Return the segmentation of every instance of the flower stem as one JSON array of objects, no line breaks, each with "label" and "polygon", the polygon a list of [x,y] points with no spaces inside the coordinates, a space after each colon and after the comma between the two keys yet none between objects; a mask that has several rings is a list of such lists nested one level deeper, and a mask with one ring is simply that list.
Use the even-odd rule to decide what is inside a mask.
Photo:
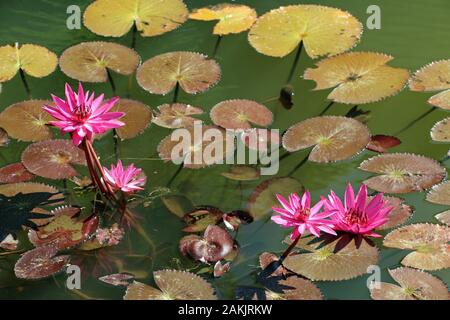
[{"label": "flower stem", "polygon": [[307,161],[311,152],[310,150],[308,153],[301,162],[298,163],[288,174],[288,176],[291,176],[304,165]]},{"label": "flower stem", "polygon": [[287,83],[290,83],[292,79],[300,59],[301,54],[303,46],[303,41],[301,41],[298,47],[295,58],[290,71],[287,79]]},{"label": "flower stem", "polygon": [[178,98],[179,90],[179,82],[177,82],[175,88],[173,98],[172,103],[176,103]]},{"label": "flower stem", "polygon": [[136,44],[137,28],[136,24],[134,24],[132,30],[132,37],[131,48],[134,49],[135,49]]},{"label": "flower stem", "polygon": [[319,115],[320,116],[324,115],[334,104],[334,101],[331,101],[321,112]]},{"label": "flower stem", "polygon": [[113,95],[116,96],[116,86],[110,71],[108,68],[106,68],[108,80],[110,84],[112,91]]},{"label": "flower stem", "polygon": [[432,107],[432,108],[428,110],[424,113],[418,117],[416,118],[404,127],[398,131],[394,134],[396,136],[402,133],[413,126],[418,122],[437,109],[437,107]]},{"label": "flower stem", "polygon": [[300,235],[296,237],[296,238],[290,245],[283,253],[279,258],[279,262],[282,263],[285,259],[291,252],[294,249],[301,237],[301,235]]},{"label": "flower stem", "polygon": [[31,99],[31,92],[25,75],[24,71],[21,69],[19,69],[19,73],[23,84],[27,94],[30,99]]},{"label": "flower stem", "polygon": [[221,41],[223,37],[219,35],[217,38],[213,51],[212,56],[213,59],[215,57],[218,51]]}]

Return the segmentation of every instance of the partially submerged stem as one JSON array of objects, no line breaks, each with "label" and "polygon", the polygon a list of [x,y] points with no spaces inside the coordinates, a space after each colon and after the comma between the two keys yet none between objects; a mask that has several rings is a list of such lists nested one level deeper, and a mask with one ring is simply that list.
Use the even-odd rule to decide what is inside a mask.
[{"label": "partially submerged stem", "polygon": [[136,24],[134,22],[132,30],[132,37],[131,48],[134,49],[135,49],[136,44],[137,28]]},{"label": "partially submerged stem", "polygon": [[116,94],[116,86],[110,71],[108,68],[106,68],[108,80],[109,81],[114,97]]},{"label": "partially submerged stem", "polygon": [[175,179],[181,171],[183,169],[184,163],[181,163],[178,167],[176,171],[169,181],[168,180],[167,187],[169,188],[171,186]]},{"label": "partially submerged stem", "polygon": [[290,83],[292,79],[300,59],[301,53],[303,46],[303,41],[301,41],[298,47],[295,58],[290,70],[289,75],[287,79],[287,83]]},{"label": "partially submerged stem", "polygon": [[217,38],[213,51],[212,55],[213,59],[216,55],[218,51],[221,41],[223,37],[219,35]]},{"label": "partially submerged stem", "polygon": [[174,93],[172,102],[175,103],[177,102],[179,91],[179,82],[177,82],[174,90]]},{"label": "partially submerged stem", "polygon": [[31,99],[31,91],[24,72],[22,69],[19,69],[19,73],[24,87],[29,98]]},{"label": "partially submerged stem", "polygon": [[321,112],[319,115],[320,116],[324,115],[334,104],[334,101],[331,101]]},{"label": "partially submerged stem", "polygon": [[397,136],[407,130],[413,126],[418,122],[433,112],[438,108],[436,107],[432,107],[432,108],[428,110],[412,121],[393,135]]},{"label": "partially submerged stem", "polygon": [[309,157],[311,150],[304,158],[304,159],[300,162],[289,172],[288,176],[291,176],[304,165],[307,161]]}]

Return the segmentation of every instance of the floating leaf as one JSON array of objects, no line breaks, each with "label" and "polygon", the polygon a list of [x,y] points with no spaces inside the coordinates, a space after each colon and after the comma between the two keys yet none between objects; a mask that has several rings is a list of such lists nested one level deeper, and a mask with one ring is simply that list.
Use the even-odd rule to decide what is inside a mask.
[{"label": "floating leaf", "polygon": [[19,240],[15,239],[14,238],[11,234],[9,234],[2,240],[0,240],[0,249],[10,251],[18,250],[17,249],[19,243]]},{"label": "floating leaf", "polygon": [[364,124],[368,122],[371,116],[371,111],[367,110],[365,111],[360,108],[356,105],[350,109],[345,115],[347,117],[349,117],[359,121],[363,123]]},{"label": "floating leaf", "polygon": [[277,57],[282,57],[287,55],[292,52],[302,41],[306,52],[311,58],[333,55],[346,51],[353,47],[359,41],[362,31],[362,25],[357,19],[347,12],[337,9],[329,7],[314,5],[292,5],[272,10],[258,18],[257,22],[253,26],[249,32],[248,38],[251,45],[259,52],[265,55]]},{"label": "floating leaf", "polygon": [[25,182],[30,180],[33,179],[34,175],[27,171],[25,167],[20,163],[13,163],[1,168],[0,169],[0,183],[14,183]]},{"label": "floating leaf", "polygon": [[394,153],[390,154],[384,154],[376,156],[362,162],[359,168],[365,171],[381,174],[381,175],[372,177],[364,181],[367,186],[379,192],[394,193],[406,193],[425,190],[438,183],[445,177],[446,173],[444,168],[435,160],[419,155],[404,153]]},{"label": "floating leaf", "polygon": [[229,179],[239,181],[250,181],[259,179],[260,175],[260,171],[257,168],[249,166],[237,165],[232,167],[231,166],[230,171],[221,173],[221,175]]},{"label": "floating leaf", "polygon": [[450,142],[450,118],[446,118],[442,120],[437,122],[432,128],[430,133],[431,137],[434,141],[441,142]]},{"label": "floating leaf", "polygon": [[136,69],[140,62],[140,57],[134,50],[119,44],[108,42],[92,41],[94,42],[83,42],[68,48],[62,54],[59,61],[61,71],[71,78],[85,82],[104,82],[108,81],[108,69],[123,75],[131,75]]},{"label": "floating leaf", "polygon": [[[7,132],[2,128],[0,128],[0,147],[5,146],[9,143],[9,138]],[[1,117],[1,113],[0,115]]]},{"label": "floating leaf", "polygon": [[28,182],[22,183],[15,183],[0,185],[0,194],[5,196],[10,197],[14,196],[20,193],[24,194],[39,193],[49,193],[55,195],[51,197],[52,200],[63,199],[63,195],[54,187],[50,186],[40,183]]},{"label": "floating leaf", "polygon": [[197,169],[224,162],[224,160],[234,152],[234,149],[226,146],[234,146],[234,137],[221,128],[213,126],[195,126],[185,129],[176,129],[169,135],[160,142],[157,149],[159,156],[162,160],[178,163],[182,163],[185,168]]},{"label": "floating leaf", "polygon": [[221,70],[217,62],[211,59],[207,60],[207,56],[198,53],[190,52],[170,52],[153,57],[145,62],[137,69],[137,80],[139,85],[144,89],[154,94],[166,94],[173,90],[177,84],[186,92],[190,94],[194,94],[206,91],[220,80]]},{"label": "floating leaf", "polygon": [[31,44],[26,44],[19,46],[16,42],[15,46],[8,45],[0,47],[0,82],[4,82],[13,78],[17,73],[21,69],[27,74],[33,77],[41,78],[46,76],[53,72],[57,65],[57,57],[55,54],[44,47]]},{"label": "floating leaf", "polygon": [[69,255],[57,256],[58,248],[51,246],[42,246],[29,251],[22,255],[22,257],[15,263],[14,271],[17,278],[26,279],[40,279],[48,277],[63,270],[68,263],[69,259]]},{"label": "floating leaf", "polygon": [[276,149],[280,144],[280,136],[278,130],[265,129],[261,129],[253,128],[254,129],[245,130],[241,135],[241,140],[250,150],[265,151],[269,149],[272,151]]},{"label": "floating leaf", "polygon": [[112,274],[100,277],[99,280],[105,283],[115,286],[126,286],[130,285],[130,280],[134,279],[134,276],[130,274],[124,273],[115,273],[117,274]]},{"label": "floating leaf", "polygon": [[168,270],[163,270],[154,272],[154,280],[159,289],[154,288],[145,284],[136,281],[128,286],[124,299],[127,300],[216,300],[217,298],[214,294],[214,290],[209,283],[202,278],[189,272],[184,271]]},{"label": "floating leaf", "polygon": [[380,282],[373,283],[369,288],[372,299],[377,300],[450,300],[450,296],[446,285],[439,279],[428,273],[419,270],[400,267],[392,270],[388,270],[391,276],[400,286],[388,283]]},{"label": "floating leaf", "polygon": [[443,109],[449,110],[450,108],[450,89],[445,91],[444,91],[435,95],[430,98],[429,97],[428,103],[434,106],[436,106]]},{"label": "floating leaf", "polygon": [[404,87],[409,76],[408,70],[399,68],[395,68],[385,65],[389,61],[394,57],[383,54],[371,52],[351,52],[325,59],[317,63],[315,69],[310,68],[305,71],[303,79],[314,80],[316,84],[315,90],[327,89],[336,87],[328,96],[329,99],[335,102],[351,104],[362,104],[375,102],[398,93]]},{"label": "floating leaf", "polygon": [[250,129],[254,125],[265,127],[269,126],[273,120],[273,114],[268,108],[252,100],[240,99],[233,99],[220,102],[213,107],[210,113],[211,120],[218,126],[228,129]]},{"label": "floating leaf", "polygon": [[37,231],[33,230],[29,230],[28,237],[31,243],[37,247],[44,245],[51,245],[56,247],[60,250],[76,246],[87,239],[91,235],[95,232],[98,226],[98,216],[92,216],[82,221],[76,217],[77,211],[73,210],[69,207],[65,207],[53,212],[54,216],[49,223],[43,226],[39,227]]},{"label": "floating leaf", "polygon": [[224,274],[230,270],[231,264],[230,262],[223,264],[219,261],[218,260],[214,266],[213,275],[217,278],[223,276]]},{"label": "floating leaf", "polygon": [[450,225],[450,210],[449,210],[442,212],[436,215],[435,218],[439,220],[442,224],[443,223],[447,225]]},{"label": "floating leaf", "polygon": [[223,212],[219,209],[215,207],[209,206],[197,207],[194,211],[193,211],[183,216],[183,220],[185,221],[188,226],[183,229],[184,232],[197,232],[204,231],[209,225],[213,225],[219,222],[222,218]]},{"label": "floating leaf", "polygon": [[287,151],[292,152],[311,147],[314,147],[308,156],[310,161],[323,163],[347,159],[355,155],[366,147],[370,140],[370,133],[366,126],[354,119],[340,116],[324,116],[307,119],[292,126],[284,134],[282,141],[283,146]]},{"label": "floating leaf", "polygon": [[198,115],[203,114],[203,110],[199,108],[190,105],[179,103],[175,103],[173,104],[163,104],[158,107],[158,112],[153,119],[152,122],[159,126],[172,129],[179,128],[184,128],[188,127],[193,126],[195,121],[200,121],[197,119],[190,116],[194,115]]},{"label": "floating leaf", "polygon": [[266,290],[266,296],[267,300],[322,300],[323,296],[319,288],[318,288],[310,281],[299,277],[294,275],[289,277],[286,279],[280,279],[277,284],[278,290],[275,291],[271,290]]},{"label": "floating leaf", "polygon": [[222,260],[234,250],[234,241],[227,231],[215,225],[209,225],[204,232],[203,238],[195,235],[191,235],[184,237],[180,240],[179,246],[180,252],[184,255],[188,255],[195,260],[207,263],[210,262],[216,262]]},{"label": "floating leaf", "polygon": [[[279,258],[279,257],[273,253],[269,252],[264,252],[259,256],[259,260],[260,268],[263,270],[267,269],[265,268],[270,268],[271,275],[276,276],[285,276],[285,277],[291,273],[279,263],[278,264]],[[272,268],[277,268],[273,271]]]},{"label": "floating leaf", "polygon": [[161,197],[163,203],[170,212],[181,218],[187,214],[194,211],[195,207],[191,200],[190,200],[186,197],[182,195],[170,195]]},{"label": "floating leaf", "polygon": [[304,276],[312,280],[327,281],[335,281],[351,279],[366,273],[368,266],[377,264],[379,256],[378,249],[363,240],[360,245],[356,246],[356,241],[351,241],[344,247],[339,250],[335,250],[340,240],[337,239],[325,245],[320,242],[309,243],[312,239],[312,237],[301,238],[297,246],[308,251],[307,253],[293,254],[288,256],[285,260],[283,264],[286,268],[296,273]]},{"label": "floating leaf", "polygon": [[248,209],[251,215],[257,220],[267,216],[272,211],[272,207],[277,205],[279,203],[275,195],[280,193],[284,198],[294,192],[298,193],[302,193],[304,189],[303,185],[295,179],[290,177],[276,177],[264,181],[254,188],[248,199]]},{"label": "floating leaf", "polygon": [[52,102],[47,100],[28,100],[22,102],[16,103],[5,109],[0,115],[0,127],[6,130],[9,136],[15,139],[30,142],[40,141],[52,138],[52,133],[47,125],[49,121],[54,120],[49,114],[41,108],[45,105],[52,105]]},{"label": "floating leaf", "polygon": [[72,177],[78,175],[77,171],[72,166],[71,164],[86,165],[86,162],[84,152],[79,148],[73,145],[70,140],[46,140],[29,145],[22,153],[22,162],[29,172],[39,176],[52,179],[63,179]]},{"label": "floating leaf", "polygon": [[119,119],[126,125],[115,129],[118,135],[122,140],[133,138],[137,136],[142,133],[148,126],[152,119],[152,113],[150,107],[143,103],[135,100],[127,99],[120,99],[118,103],[113,107],[112,111],[117,111],[125,113],[125,115]]},{"label": "floating leaf", "polygon": [[450,267],[450,247],[447,246],[450,239],[450,227],[433,224],[422,223],[405,226],[391,231],[384,239],[383,246],[402,249],[414,250],[403,259],[401,263],[406,266],[426,270],[437,270]]},{"label": "floating leaf", "polygon": [[247,6],[238,4],[225,3],[198,9],[196,9],[189,14],[189,18],[195,20],[207,21],[216,20],[220,20],[214,27],[213,34],[221,36],[233,33],[239,33],[248,30],[253,25],[257,18],[257,15],[255,10]]},{"label": "floating leaf", "polygon": [[443,90],[450,89],[450,59],[446,60],[442,60],[433,62],[423,67],[414,73],[409,82],[409,86],[412,91],[438,91]]},{"label": "floating leaf", "polygon": [[253,218],[250,214],[249,212],[241,210],[236,210],[223,214],[222,219],[226,227],[231,230],[236,231],[242,223],[243,224],[248,224],[253,222]]},{"label": "floating leaf", "polygon": [[[413,208],[404,202],[404,200],[400,198],[389,196],[384,196],[383,198],[386,202],[386,206],[391,206],[394,208],[390,212],[388,216],[388,221],[376,229],[380,230],[384,230],[392,228],[402,224],[406,222],[412,214]],[[369,202],[373,197],[368,197]]]},{"label": "floating leaf", "polygon": [[369,143],[366,148],[369,150],[380,153],[386,153],[388,148],[389,149],[399,145],[402,142],[397,137],[386,135],[375,135],[371,137],[371,141]]},{"label": "floating leaf", "polygon": [[97,34],[103,36],[120,37],[128,33],[133,26],[145,37],[156,36],[173,30],[186,21],[188,16],[188,10],[182,0],[165,0],[163,4],[160,0],[129,0],[125,2],[121,0],[96,0],[87,7],[83,17],[83,23],[88,29]]},{"label": "floating leaf", "polygon": [[426,197],[426,200],[433,203],[445,205],[450,205],[450,181],[446,181],[444,182],[439,184],[432,187],[432,188],[428,193]]}]

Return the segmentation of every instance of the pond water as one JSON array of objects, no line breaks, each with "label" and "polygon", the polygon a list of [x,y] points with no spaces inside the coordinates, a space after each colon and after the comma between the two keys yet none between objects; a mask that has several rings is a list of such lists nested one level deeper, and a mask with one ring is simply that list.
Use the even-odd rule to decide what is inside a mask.
[{"label": "pond water", "polygon": [[[412,1],[365,0],[340,2],[312,0],[308,3],[337,6],[350,12],[365,24],[368,15],[365,11],[370,4],[380,5],[382,22],[380,31],[365,29],[361,41],[354,50],[383,52],[394,56],[391,66],[403,67],[413,71],[432,61],[447,58],[450,51],[448,15],[450,4],[447,0]],[[199,106],[208,111],[217,103],[226,99],[241,98],[262,102],[276,96],[285,83],[295,56],[295,52],[283,58],[273,58],[259,54],[248,44],[247,33],[223,37],[215,58],[222,67],[222,77],[219,84],[202,94],[192,95],[180,92],[177,101]],[[100,257],[90,257],[103,261],[111,270],[97,269],[99,275],[117,272],[114,256],[123,262],[124,270],[139,273],[139,281],[151,283],[153,270],[168,268],[198,271],[200,266],[179,254],[178,245],[184,223],[166,209],[159,198],[146,207],[139,206],[133,210],[142,217],[140,223],[155,245],[156,253],[152,255],[147,241],[132,231],[121,244]],[[33,43],[45,46],[59,55],[65,48],[83,41],[105,40],[83,27],[79,30],[68,30],[65,26],[66,8],[74,2],[70,0],[39,0],[33,1],[17,0],[13,1],[0,1],[0,45],[12,43]],[[230,272],[217,279],[207,276],[221,298],[233,298],[238,286],[255,286],[259,255],[264,251],[280,252],[286,247],[281,242],[289,231],[263,219],[240,228],[236,239],[241,248],[239,257],[233,264]],[[173,192],[184,195],[197,205],[213,205],[225,211],[246,209],[248,195],[267,176],[255,181],[239,183],[225,178],[220,174],[228,169],[226,165],[219,165],[199,170],[183,169],[171,185]],[[0,298],[65,299],[95,298],[122,299],[124,287],[112,287],[89,275],[83,280],[81,290],[77,292],[66,289],[64,274],[37,281],[17,280],[12,269],[18,255],[0,258]],[[120,142],[118,154],[125,162],[133,162],[144,170],[148,178],[147,192],[166,185],[179,166],[158,160],[156,148],[160,140],[169,134],[171,130],[152,125],[141,135],[133,139]],[[433,94],[405,91],[380,102],[363,105],[361,109],[372,112],[367,125],[373,134],[393,134],[430,108],[426,101]],[[176,30],[154,38],[137,37],[136,48],[143,61],[164,52],[183,50],[211,54],[217,38],[210,33],[215,22],[188,21]],[[341,195],[347,182],[360,183],[371,174],[358,170],[358,165],[375,153],[366,151],[348,161],[324,165],[308,162],[292,175],[311,191],[314,200],[331,188]],[[303,80],[300,76],[307,67],[313,66],[314,62],[303,52],[292,82],[295,92],[292,110],[283,109],[275,100],[265,104],[275,113],[275,120],[271,127],[283,131],[296,122],[318,115],[327,104],[328,90],[312,91],[315,82]],[[392,151],[422,154],[437,160],[444,159],[450,145],[433,143],[428,132],[435,122],[447,116],[446,111],[436,110],[400,135],[402,143]],[[326,299],[370,299],[365,275],[348,281],[316,282]],[[51,92],[63,97],[64,83],[77,84],[59,70],[42,79],[28,78],[33,98],[48,99]],[[433,216],[448,208],[426,202],[424,193],[411,193],[402,196],[415,210],[408,223],[425,222],[437,222]],[[3,84],[0,96],[0,111],[13,103],[28,99],[19,77]],[[392,282],[386,269],[398,267],[408,251],[382,248],[380,260],[383,281]],[[130,96],[154,108],[173,99],[171,94],[164,96],[152,95],[141,89],[133,78]],[[0,147],[0,167],[20,160],[21,153],[28,144],[12,140],[7,147]],[[259,15],[281,5],[294,4],[295,0],[251,0],[241,2],[255,8]],[[95,147],[104,163],[114,162],[114,147],[112,135],[95,142]],[[277,176],[286,176],[306,155],[308,151],[299,151],[283,160]],[[126,97],[128,85],[128,77],[113,74],[119,96]],[[88,205],[90,199],[83,199],[73,193],[73,184],[68,182],[68,202]],[[112,90],[108,83],[100,84],[85,84],[86,88],[112,96]],[[327,114],[344,115],[353,106],[336,103]],[[223,2],[185,0],[189,8]],[[450,271],[446,269],[432,273],[450,284]],[[121,38],[107,40],[130,46],[131,33]],[[37,180],[64,189],[63,183],[38,178]],[[77,1],[83,11],[90,1]],[[25,234],[19,234],[19,239],[26,243]],[[200,119],[210,121],[206,112]]]}]

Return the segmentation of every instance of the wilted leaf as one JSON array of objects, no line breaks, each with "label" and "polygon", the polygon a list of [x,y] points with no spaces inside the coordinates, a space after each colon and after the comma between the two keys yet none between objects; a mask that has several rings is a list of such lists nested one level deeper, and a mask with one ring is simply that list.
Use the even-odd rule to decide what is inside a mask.
[{"label": "wilted leaf", "polygon": [[256,221],[266,216],[272,212],[272,207],[278,205],[278,201],[275,195],[280,194],[285,197],[294,192],[301,194],[304,189],[303,185],[295,179],[290,177],[275,177],[264,181],[254,188],[248,199],[247,205],[250,213]]},{"label": "wilted leaf", "polygon": [[425,190],[438,183],[445,177],[446,173],[445,169],[435,160],[420,155],[404,153],[394,153],[390,154],[384,154],[376,156],[362,162],[359,168],[365,171],[380,174],[380,175],[372,177],[364,181],[367,186],[379,192],[394,193],[406,193]]},{"label": "wilted leaf", "polygon": [[99,280],[105,283],[115,286],[126,286],[130,285],[130,281],[135,278],[134,277],[133,275],[125,273],[115,273],[117,274],[112,274],[100,277]]},{"label": "wilted leaf", "polygon": [[203,231],[210,225],[214,225],[219,222],[222,218],[223,212],[219,209],[215,207],[209,206],[201,206],[203,207],[198,207],[193,211],[188,213],[183,216],[184,221],[188,226],[183,229],[184,232],[198,232]]},{"label": "wilted leaf", "polygon": [[17,278],[26,279],[40,279],[48,277],[63,270],[69,261],[69,255],[56,256],[58,249],[52,246],[42,246],[31,250],[22,255],[22,257],[15,263],[14,271]]},{"label": "wilted leaf", "polygon": [[59,61],[61,71],[71,78],[85,82],[104,82],[108,81],[108,69],[123,75],[131,75],[136,69],[140,62],[140,56],[134,50],[119,44],[108,42],[92,41],[94,42],[83,42],[68,48],[62,54]]},{"label": "wilted leaf", "polygon": [[450,247],[447,245],[450,240],[450,227],[433,224],[422,223],[405,226],[391,231],[384,239],[383,246],[403,249],[414,250],[405,257],[401,263],[406,266],[426,270],[437,270],[450,267]]},{"label": "wilted leaf", "polygon": [[214,264],[213,276],[217,278],[223,276],[224,274],[230,270],[231,263],[229,262],[222,264],[221,261],[217,261],[215,265]]},{"label": "wilted leaf", "polygon": [[19,102],[11,105],[4,110],[0,115],[0,127],[6,130],[9,136],[15,139],[30,142],[40,141],[52,138],[52,133],[47,125],[49,121],[54,120],[49,114],[41,108],[45,105],[52,105],[52,102],[47,100],[26,100],[28,101]]},{"label": "wilted leaf", "polygon": [[400,267],[389,271],[390,275],[400,286],[382,282],[374,282],[369,288],[372,299],[377,300],[449,300],[450,298],[448,290],[446,286],[442,281],[428,273],[418,270]]},{"label": "wilted leaf", "polygon": [[163,270],[154,272],[154,279],[159,289],[154,288],[150,286],[136,281],[128,286],[124,299],[127,300],[216,300],[217,298],[214,294],[214,290],[209,283],[202,278],[189,272],[184,271],[168,270]]},{"label": "wilted leaf", "polygon": [[291,52],[303,41],[306,53],[312,58],[316,58],[322,56],[334,55],[348,50],[354,46],[359,40],[362,32],[362,25],[357,19],[347,12],[337,9],[329,7],[314,5],[292,5],[272,10],[258,18],[257,22],[253,26],[250,31],[248,37],[250,44],[259,52],[266,55],[278,57],[282,57],[287,55]]},{"label": "wilted leaf", "polygon": [[357,120],[340,116],[323,116],[308,119],[291,126],[284,135],[282,141],[283,146],[287,151],[292,152],[312,147],[313,148],[309,155],[309,161],[324,163],[348,159],[360,152],[366,147],[370,140],[370,133],[366,126]]},{"label": "wilted leaf", "polygon": [[68,140],[46,140],[29,145],[22,153],[22,162],[28,171],[39,176],[52,179],[63,179],[72,177],[78,175],[78,172],[73,168],[72,164],[82,165],[86,165],[85,153],[79,148],[73,145],[72,141]]},{"label": "wilted leaf", "polygon": [[0,183],[14,183],[25,182],[30,180],[33,179],[34,175],[27,171],[25,167],[20,163],[13,163],[1,168],[0,169]]},{"label": "wilted leaf", "polygon": [[385,65],[389,61],[393,59],[393,57],[383,54],[371,52],[351,52],[325,59],[317,63],[315,69],[310,68],[305,71],[303,79],[314,80],[316,84],[315,90],[335,88],[328,96],[329,99],[335,102],[351,104],[362,104],[375,102],[398,93],[405,85],[409,77],[409,73],[407,69],[395,68]]},{"label": "wilted leaf", "polygon": [[207,59],[207,56],[193,52],[169,52],[154,57],[144,62],[137,70],[137,81],[140,86],[151,93],[165,95],[174,89],[177,84],[186,92],[190,94],[194,94],[206,91],[220,80],[221,70],[217,62],[211,59]]},{"label": "wilted leaf", "polygon": [[145,37],[156,36],[173,30],[186,21],[188,16],[188,10],[182,0],[164,0],[164,4],[159,0],[128,0],[125,2],[121,0],[96,0],[87,7],[83,17],[84,24],[88,29],[97,34],[103,36],[120,37],[126,34],[135,25],[137,30]]},{"label": "wilted leaf", "polygon": [[184,128],[189,127],[193,125],[195,121],[201,121],[197,119],[190,116],[195,115],[199,115],[203,113],[202,109],[185,104],[177,103],[172,104],[163,104],[158,107],[158,112],[153,119],[152,122],[159,126],[172,129],[179,128]]},{"label": "wilted leaf", "polygon": [[220,36],[232,33],[239,33],[248,30],[253,24],[256,21],[257,15],[255,10],[247,6],[238,4],[225,3],[216,5],[193,10],[189,15],[189,18],[195,20],[209,21],[214,20],[220,20],[214,27],[213,34],[220,35]]}]

